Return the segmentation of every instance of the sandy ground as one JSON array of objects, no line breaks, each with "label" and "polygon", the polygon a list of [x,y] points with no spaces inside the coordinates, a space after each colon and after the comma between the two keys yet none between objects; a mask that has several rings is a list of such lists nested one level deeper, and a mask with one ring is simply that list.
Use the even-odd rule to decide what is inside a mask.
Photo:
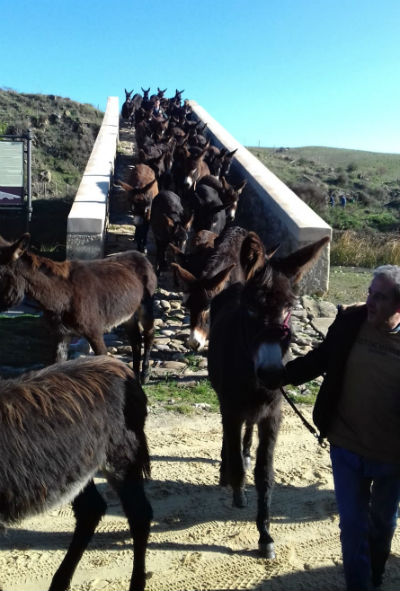
[{"label": "sandy ground", "polygon": [[[188,418],[167,413],[150,415],[147,431],[152,455],[152,479],[146,486],[154,511],[154,520],[149,544],[147,565],[148,575],[146,591],[177,591],[250,589],[260,591],[336,591],[344,588],[341,564],[338,524],[327,450],[319,447],[290,409],[286,409],[277,447],[275,464],[276,480],[272,508],[272,534],[276,543],[277,559],[268,561],[257,556],[257,533],[254,521],[256,501],[252,475],[248,478],[248,508],[240,510],[232,507],[230,490],[217,486],[221,437],[220,420],[218,414],[206,414]],[[20,526],[9,530],[0,545],[0,579],[5,591],[41,591],[47,588],[52,576],[63,556],[74,524],[71,510],[69,506],[25,521]],[[118,501],[103,479],[98,478],[99,487],[109,502],[108,513],[101,523],[74,576],[72,590],[128,590],[132,561],[132,554],[126,521],[121,512]],[[384,589],[393,591],[400,589],[400,542],[396,536]]]}]

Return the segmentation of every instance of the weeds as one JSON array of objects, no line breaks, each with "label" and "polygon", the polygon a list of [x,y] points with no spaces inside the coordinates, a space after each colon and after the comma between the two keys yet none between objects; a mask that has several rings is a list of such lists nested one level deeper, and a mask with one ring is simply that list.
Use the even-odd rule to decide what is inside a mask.
[{"label": "weeds", "polygon": [[202,405],[206,404],[210,411],[216,412],[219,407],[217,397],[208,380],[202,380],[195,384],[190,383],[186,385],[184,382],[179,382],[166,378],[154,384],[149,384],[144,387],[150,404],[157,404],[162,406],[166,409],[184,414],[193,414],[196,410],[196,404]]},{"label": "weeds", "polygon": [[382,264],[391,264],[400,265],[400,241],[397,237],[392,235],[389,237],[375,235],[362,235],[350,231],[347,231],[335,236],[331,248],[331,264],[337,266],[337,265],[361,267],[373,268]]}]

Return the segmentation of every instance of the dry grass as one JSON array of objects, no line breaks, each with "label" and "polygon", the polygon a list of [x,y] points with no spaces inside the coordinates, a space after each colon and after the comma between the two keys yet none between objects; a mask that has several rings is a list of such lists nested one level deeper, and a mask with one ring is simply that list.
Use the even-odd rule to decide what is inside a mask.
[{"label": "dry grass", "polygon": [[368,234],[366,235],[350,231],[346,231],[335,236],[331,248],[331,265],[338,265],[373,268],[382,264],[391,264],[400,265],[400,240],[398,236],[389,234],[373,235]]}]

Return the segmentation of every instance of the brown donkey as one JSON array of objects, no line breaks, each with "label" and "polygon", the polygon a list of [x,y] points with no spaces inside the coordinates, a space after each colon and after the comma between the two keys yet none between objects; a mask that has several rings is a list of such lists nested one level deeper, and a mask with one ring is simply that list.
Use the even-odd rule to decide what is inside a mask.
[{"label": "brown donkey", "polygon": [[134,371],[139,376],[142,338],[144,345],[141,380],[145,381],[148,371],[151,348],[154,338],[153,296],[157,285],[157,279],[152,265],[144,255],[136,251],[129,251],[98,260],[67,260],[63,262],[55,262],[27,251],[31,235],[25,234],[13,244],[0,239],[0,310],[5,310],[21,303],[25,295],[35,300],[43,311],[45,317],[55,332],[57,342],[55,361],[67,360],[70,337],[75,334],[86,338],[96,355],[108,353],[103,338],[104,333],[121,324],[125,326],[132,349]]},{"label": "brown donkey", "polygon": [[[265,558],[274,558],[274,543],[269,531],[270,520],[269,513],[274,476],[273,471],[273,455],[281,418],[281,393],[276,389],[267,389],[258,376],[264,372],[268,374],[270,384],[276,371],[282,367],[282,359],[288,349],[291,335],[290,326],[290,311],[295,299],[294,286],[308,267],[316,260],[329,238],[325,238],[280,260],[269,259],[258,235],[250,231],[243,241],[240,252],[240,264],[246,277],[246,282],[231,284],[211,301],[208,365],[210,381],[218,396],[222,418],[223,434],[220,474],[220,485],[231,485],[233,492],[233,504],[238,507],[246,506],[245,486],[245,468],[249,466],[251,441],[253,426],[257,424],[259,440],[254,473],[258,502],[256,523],[259,533],[259,550]],[[245,424],[246,429],[242,440],[242,429]]]},{"label": "brown donkey", "polygon": [[104,470],[104,475],[119,497],[133,538],[134,554],[130,591],[143,591],[145,586],[145,557],[153,509],[146,497],[143,484],[144,477],[150,475],[150,463],[144,428],[147,411],[145,393],[131,370],[122,362],[105,356],[80,359],[50,366],[37,372],[30,372],[16,379],[0,381],[0,520],[2,526],[12,524],[28,516],[40,513],[71,501],[76,523],[75,530],[68,550],[50,585],[50,591],[65,591],[70,588],[71,579],[82,556],[107,508],[107,504],[97,489],[93,479],[98,470]]}]

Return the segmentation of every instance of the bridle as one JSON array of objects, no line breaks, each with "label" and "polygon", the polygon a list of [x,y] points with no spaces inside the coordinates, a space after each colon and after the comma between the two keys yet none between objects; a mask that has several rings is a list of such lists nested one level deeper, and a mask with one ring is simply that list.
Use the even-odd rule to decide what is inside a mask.
[{"label": "bridle", "polygon": [[[291,314],[291,310],[289,310],[286,315],[282,323],[271,323],[261,328],[250,341],[249,337],[245,339],[248,345],[253,344],[260,343],[265,341],[270,342],[279,342],[282,347],[288,346],[292,336],[292,332],[290,326]],[[248,329],[245,329],[246,336],[248,337]]]},{"label": "bridle", "polygon": [[[291,314],[291,310],[289,310],[282,323],[272,323],[263,328],[257,333],[253,339],[253,344],[256,342],[269,341],[280,342],[283,347],[288,346],[290,342],[292,334],[290,326]],[[326,447],[326,443],[316,430],[305,418],[301,412],[300,412],[283,387],[280,387],[280,391],[285,399],[301,420],[305,426],[317,440],[321,447]],[[250,341],[246,338],[246,346]]]}]

